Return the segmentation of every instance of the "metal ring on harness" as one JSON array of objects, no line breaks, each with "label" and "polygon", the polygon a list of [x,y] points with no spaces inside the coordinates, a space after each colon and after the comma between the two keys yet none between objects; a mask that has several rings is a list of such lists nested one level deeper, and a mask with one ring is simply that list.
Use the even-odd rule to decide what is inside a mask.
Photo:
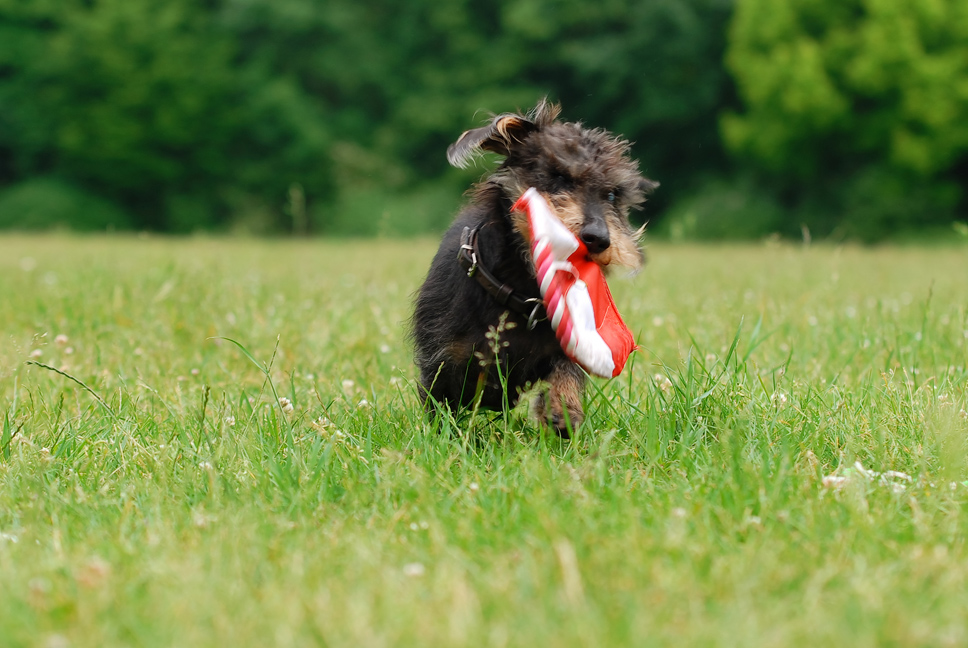
[{"label": "metal ring on harness", "polygon": [[469,254],[471,262],[470,266],[467,270],[467,277],[473,277],[477,269],[478,260],[473,246],[465,243],[466,244],[461,245],[461,250],[466,250]]},{"label": "metal ring on harness", "polygon": [[539,312],[543,305],[542,299],[537,298],[530,298],[524,301],[529,304],[533,303],[534,306],[527,320],[527,327],[529,331],[534,329],[538,322],[542,321]]}]

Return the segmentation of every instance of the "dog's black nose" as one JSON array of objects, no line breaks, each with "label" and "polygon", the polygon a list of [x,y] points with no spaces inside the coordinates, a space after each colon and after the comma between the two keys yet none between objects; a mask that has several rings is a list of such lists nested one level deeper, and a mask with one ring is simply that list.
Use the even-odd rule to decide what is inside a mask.
[{"label": "dog's black nose", "polygon": [[604,222],[597,221],[593,221],[583,225],[580,231],[580,238],[591,254],[599,253],[607,249],[610,245],[610,239],[608,230]]}]

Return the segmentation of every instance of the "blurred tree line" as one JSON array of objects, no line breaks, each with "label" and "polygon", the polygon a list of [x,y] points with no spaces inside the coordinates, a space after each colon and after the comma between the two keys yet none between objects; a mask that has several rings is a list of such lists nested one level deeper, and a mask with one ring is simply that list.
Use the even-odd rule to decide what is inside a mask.
[{"label": "blurred tree line", "polygon": [[563,103],[566,118],[606,127],[632,140],[644,172],[663,183],[648,209],[651,222],[674,237],[747,238],[774,232],[874,239],[924,227],[948,227],[966,208],[963,179],[968,174],[968,4],[961,0],[577,0],[409,0],[0,0],[0,227],[134,228],[179,232],[207,229],[389,235],[439,230],[450,220],[460,194],[484,169],[464,172],[447,168],[444,153],[450,141],[494,112],[529,108],[544,94]]}]

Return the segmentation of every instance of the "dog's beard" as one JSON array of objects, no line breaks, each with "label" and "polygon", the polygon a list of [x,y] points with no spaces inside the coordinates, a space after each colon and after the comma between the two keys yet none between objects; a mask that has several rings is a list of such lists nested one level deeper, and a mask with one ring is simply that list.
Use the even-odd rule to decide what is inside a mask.
[{"label": "dog's beard", "polygon": [[643,263],[643,253],[639,243],[644,233],[645,225],[630,236],[623,236],[613,237],[610,247],[600,253],[590,255],[589,258],[600,266],[607,275],[611,274],[615,268],[623,268],[633,274],[641,270]]}]

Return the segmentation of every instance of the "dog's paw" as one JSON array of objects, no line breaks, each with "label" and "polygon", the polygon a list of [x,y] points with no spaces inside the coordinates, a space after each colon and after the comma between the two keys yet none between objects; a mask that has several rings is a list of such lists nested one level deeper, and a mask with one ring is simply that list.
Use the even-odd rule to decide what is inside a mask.
[{"label": "dog's paw", "polygon": [[543,391],[536,394],[532,402],[531,411],[533,417],[542,424],[551,427],[562,439],[570,439],[572,431],[577,430],[584,418],[584,414],[580,402],[568,404],[565,397],[552,398],[552,391]]}]

